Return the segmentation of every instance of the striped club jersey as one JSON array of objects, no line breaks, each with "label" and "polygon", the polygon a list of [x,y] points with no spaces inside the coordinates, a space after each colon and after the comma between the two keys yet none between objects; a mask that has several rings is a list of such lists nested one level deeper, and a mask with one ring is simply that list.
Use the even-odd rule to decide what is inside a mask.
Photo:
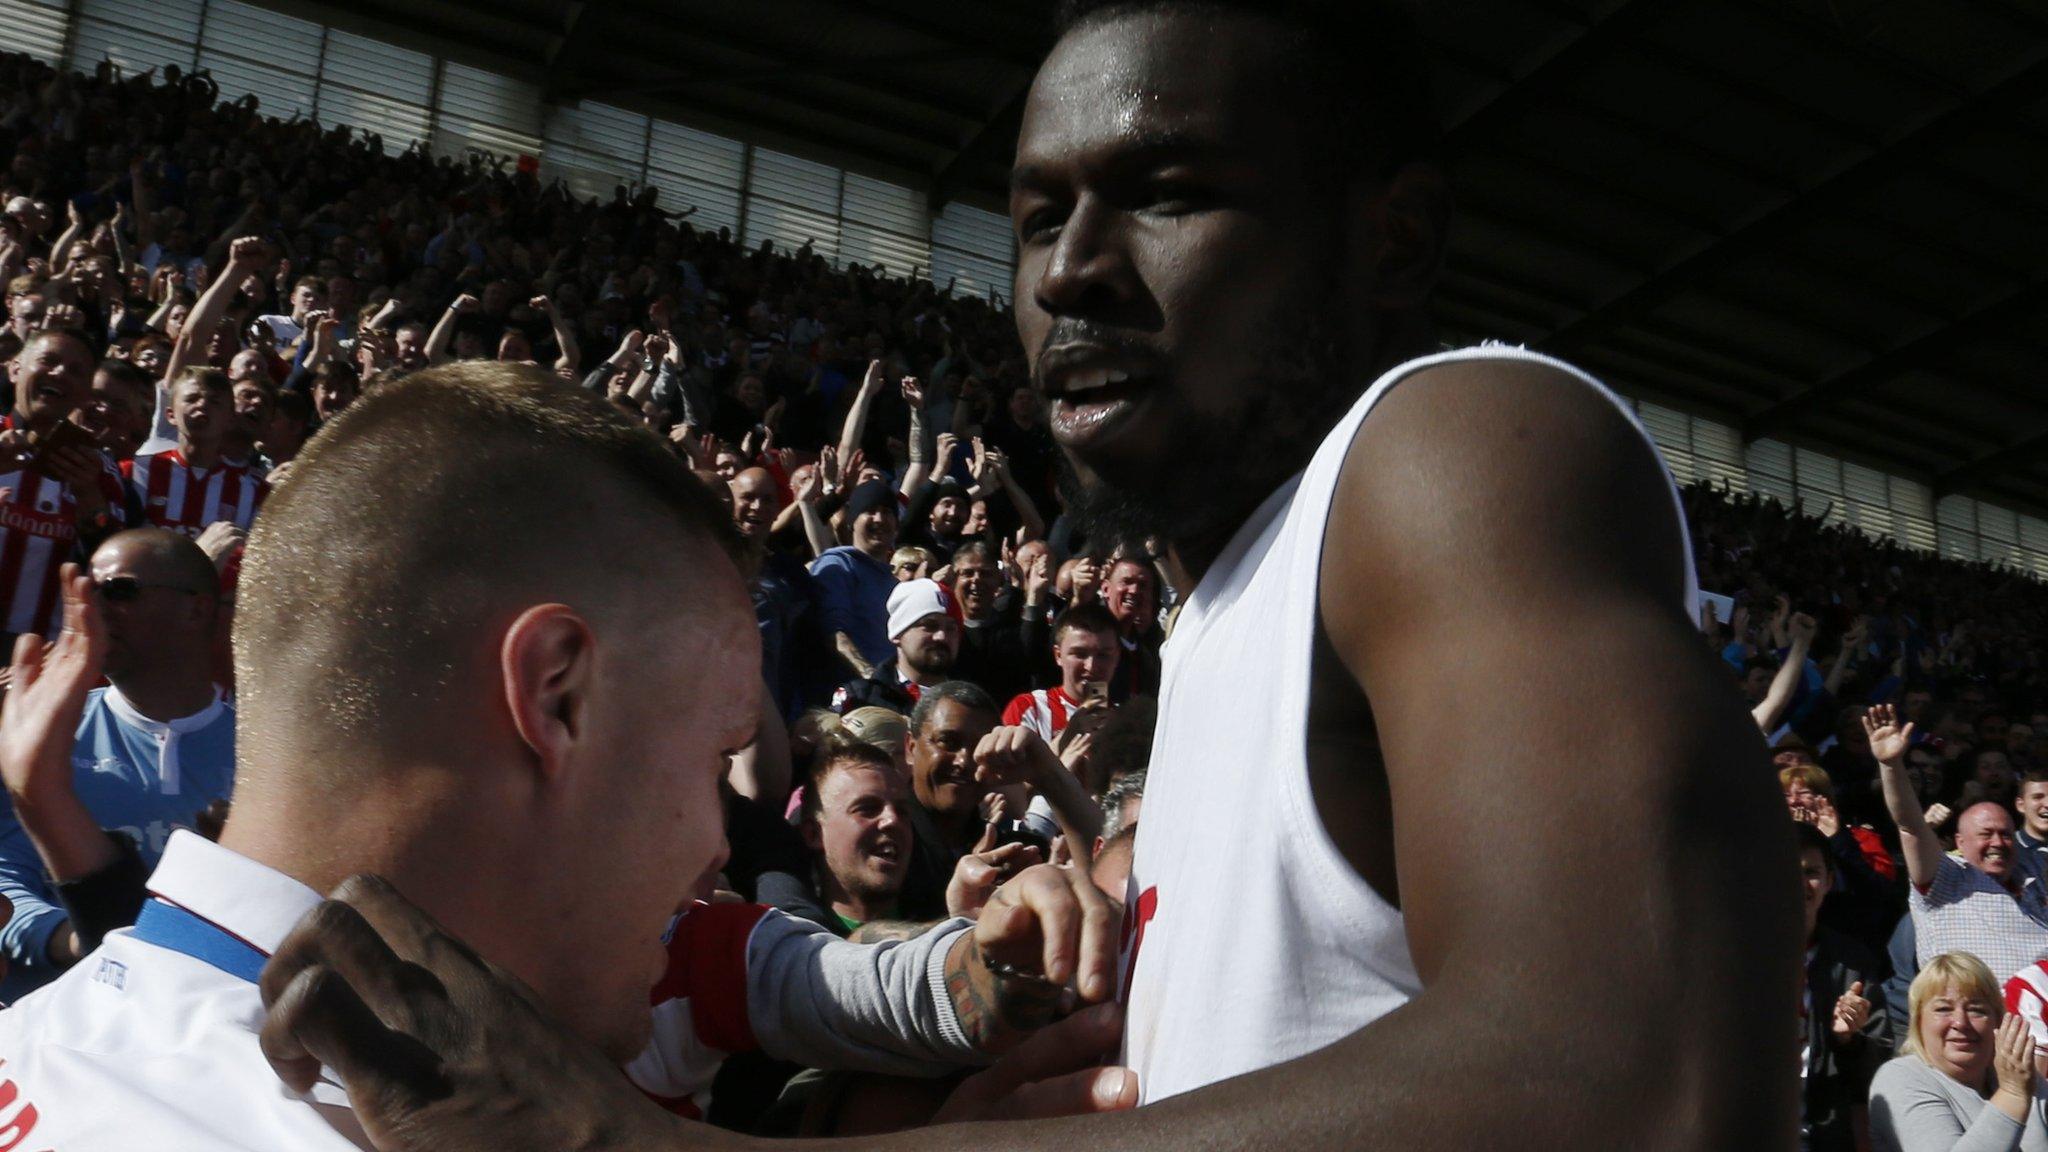
[{"label": "striped club jersey", "polygon": [[268,491],[268,486],[246,467],[220,463],[210,468],[193,468],[175,448],[158,453],[138,456],[121,464],[122,472],[137,488],[148,523],[195,537],[214,522],[227,521],[247,530]]},{"label": "striped club jersey", "polygon": [[1059,685],[1054,687],[1020,694],[1012,699],[1003,711],[1002,722],[1005,726],[1022,725],[1035,733],[1049,744],[1053,743],[1068,724],[1078,706]]},{"label": "striped club jersey", "polygon": [[[68,484],[42,471],[34,460],[0,464],[0,515],[0,596],[5,596],[4,632],[54,636],[61,622],[61,593],[58,574],[63,563],[78,558],[77,499]],[[103,454],[99,492],[110,514],[119,521],[126,503],[120,473]]]}]

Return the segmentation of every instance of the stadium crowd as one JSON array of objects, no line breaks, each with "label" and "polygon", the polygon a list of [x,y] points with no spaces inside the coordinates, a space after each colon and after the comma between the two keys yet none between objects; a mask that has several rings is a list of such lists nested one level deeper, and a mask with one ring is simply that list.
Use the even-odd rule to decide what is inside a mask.
[{"label": "stadium crowd", "polygon": [[[931,282],[696,229],[642,187],[590,202],[507,157],[446,158],[224,98],[205,74],[79,75],[0,57],[0,194],[7,418],[0,434],[0,599],[19,677],[61,622],[64,562],[88,565],[105,639],[105,688],[89,696],[58,772],[0,741],[10,805],[0,828],[0,891],[10,902],[1,1000],[44,986],[137,913],[140,875],[177,830],[216,828],[232,795],[235,707],[228,643],[241,548],[273,485],[288,484],[299,449],[350,404],[432,364],[488,359],[539,364],[646,426],[724,502],[748,558],[766,691],[756,740],[735,756],[723,793],[730,853],[709,900],[767,904],[855,942],[910,942],[935,921],[973,916],[1027,864],[1078,859],[1101,890],[1120,900],[1143,801],[1161,649],[1183,588],[1156,549],[1105,547],[1060,515],[1056,456],[1004,309]],[[2048,1034],[2048,586],[2004,569],[1939,559],[1740,492],[1700,484],[1683,491],[1701,588],[1716,594],[1700,622],[1772,746],[1799,844],[1810,939],[1796,1049],[1807,1148],[2048,1148],[2048,1113],[2031,1048]],[[799,1051],[744,1051],[726,1035],[716,1087],[678,1099],[717,1122],[749,1130],[826,1132],[905,1122],[901,1083],[807,1069]],[[402,500],[407,478],[396,474],[360,501]]]}]

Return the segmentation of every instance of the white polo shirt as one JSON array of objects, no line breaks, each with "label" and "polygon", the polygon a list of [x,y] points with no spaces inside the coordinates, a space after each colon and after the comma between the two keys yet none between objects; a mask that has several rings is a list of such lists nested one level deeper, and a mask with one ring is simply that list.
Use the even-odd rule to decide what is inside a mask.
[{"label": "white polo shirt", "polygon": [[[174,832],[148,884],[152,897],[134,928],[118,930],[64,975],[0,1014],[0,1152],[10,1149],[113,1150],[332,1150],[368,1147],[337,1079],[316,1083],[311,1100],[294,1095],[278,1078],[258,1048],[263,1009],[256,980],[267,957],[322,896],[302,883],[187,831]],[[858,946],[769,908],[747,905],[699,906],[670,927],[668,971],[652,993],[653,1041],[625,1072],[655,1102],[693,1118],[708,1110],[711,1082],[728,1053],[754,1049],[816,1067],[931,1076],[987,1061],[962,1033],[945,988],[944,963],[951,944],[970,923],[956,919],[907,941]]]},{"label": "white polo shirt", "polygon": [[224,1150],[344,1150],[362,1147],[342,1089],[330,1082],[317,1085],[312,1102],[295,1095],[278,1079],[258,1047],[263,1008],[253,973],[321,895],[295,880],[183,830],[174,833],[148,884],[155,898],[146,915],[171,914],[179,940],[201,940],[200,949],[248,975],[137,937],[137,929],[120,929],[61,977],[0,1015],[0,1146],[88,1152],[100,1149]]}]

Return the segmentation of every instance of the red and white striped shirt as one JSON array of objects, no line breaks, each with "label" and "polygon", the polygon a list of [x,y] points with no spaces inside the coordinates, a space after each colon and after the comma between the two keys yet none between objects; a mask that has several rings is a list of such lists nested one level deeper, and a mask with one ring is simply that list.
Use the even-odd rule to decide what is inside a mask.
[{"label": "red and white striped shirt", "polygon": [[206,469],[192,468],[175,448],[158,453],[138,456],[121,464],[122,473],[134,483],[142,496],[144,515],[150,524],[195,537],[214,522],[231,521],[239,528],[248,529],[269,488],[245,467],[221,464]]},{"label": "red and white striped shirt", "polygon": [[[63,563],[78,557],[77,500],[67,484],[41,471],[36,463],[24,460],[0,474],[0,596],[5,596],[4,630],[11,633],[33,633],[53,637],[61,624],[61,593],[58,574]],[[126,503],[120,475],[111,461],[102,456],[101,495],[110,513],[119,521]]]},{"label": "red and white striped shirt", "polygon": [[1002,723],[1006,726],[1021,725],[1033,731],[1050,745],[1064,729],[1078,706],[1058,685],[1052,688],[1020,694],[1012,699],[1003,712]]},{"label": "red and white striped shirt", "polygon": [[653,1035],[648,1049],[627,1067],[628,1075],[645,1094],[669,1111],[690,1119],[701,1119],[708,1112],[712,1083],[722,1063],[730,1055],[759,1048],[748,1014],[749,946],[756,926],[771,911],[766,906],[734,903],[697,903],[676,920],[667,943],[669,966],[652,993]]}]

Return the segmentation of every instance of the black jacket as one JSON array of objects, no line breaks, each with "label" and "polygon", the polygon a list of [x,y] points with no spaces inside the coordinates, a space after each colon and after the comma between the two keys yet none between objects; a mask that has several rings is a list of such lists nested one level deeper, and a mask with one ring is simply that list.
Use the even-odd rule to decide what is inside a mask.
[{"label": "black jacket", "polygon": [[871,676],[846,682],[835,691],[831,703],[831,710],[841,716],[860,707],[872,706],[883,707],[907,716],[915,706],[914,686],[907,685],[900,677],[896,664],[893,660],[877,668]]},{"label": "black jacket", "polygon": [[[1812,1055],[1812,1065],[1805,1081],[1802,1120],[1806,1140],[1803,1146],[1814,1152],[1853,1152],[1855,1141],[1851,1118],[1853,1108],[1868,1101],[1870,1080],[1877,1068],[1894,1054],[1881,964],[1866,947],[1844,934],[1823,926],[1816,929],[1813,952],[1806,969],[1810,1010],[1806,1019],[1807,1049]],[[1836,1003],[1852,984],[1861,981],[1862,995],[1873,1003],[1868,1020],[1847,1046],[1836,1046],[1831,1035]]]}]

